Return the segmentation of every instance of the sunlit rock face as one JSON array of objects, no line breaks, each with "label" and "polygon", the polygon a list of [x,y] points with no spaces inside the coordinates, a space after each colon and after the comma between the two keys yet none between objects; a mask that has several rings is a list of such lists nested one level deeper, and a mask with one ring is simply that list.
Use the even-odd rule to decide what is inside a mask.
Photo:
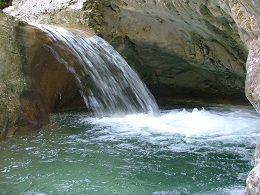
[{"label": "sunlit rock face", "polygon": [[[136,70],[156,97],[185,98],[210,100],[216,102],[230,102],[237,103],[246,102],[245,93],[246,62],[251,42],[257,38],[259,33],[258,23],[259,15],[257,9],[259,3],[255,1],[250,2],[234,0],[214,0],[206,1],[198,0],[175,1],[165,0],[161,1],[157,0],[150,1],[140,0],[105,0],[101,1],[91,0],[85,1],[81,0],[75,1],[64,0],[60,1],[47,1],[36,2],[32,0],[15,0],[12,7],[6,9],[5,12],[31,22],[52,24],[79,29],[85,29],[89,26],[111,43],[126,59],[129,64]],[[248,78],[247,81],[247,96],[253,104],[256,104],[256,96]]]},{"label": "sunlit rock face", "polygon": [[246,89],[246,94],[248,98],[259,114],[260,112],[260,40],[259,38],[252,41],[250,46],[249,49],[249,54],[248,59],[246,64],[247,66],[247,70]]},{"label": "sunlit rock face", "polygon": [[260,140],[259,140],[256,146],[255,154],[254,158],[254,163],[255,167],[252,169],[247,178],[246,182],[247,186],[245,191],[244,191],[243,195],[258,195],[260,192]]},{"label": "sunlit rock face", "polygon": [[28,22],[35,23],[48,24],[57,25],[68,28],[75,29],[81,29],[85,31],[89,31],[89,27],[88,29],[85,14],[82,10],[82,6],[85,0],[43,0],[39,1],[31,0],[14,0],[11,7],[5,8],[4,12],[5,12]]}]

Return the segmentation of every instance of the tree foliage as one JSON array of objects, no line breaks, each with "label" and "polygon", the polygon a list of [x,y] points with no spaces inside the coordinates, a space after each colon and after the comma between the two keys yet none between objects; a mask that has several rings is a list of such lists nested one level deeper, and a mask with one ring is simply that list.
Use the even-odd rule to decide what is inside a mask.
[{"label": "tree foliage", "polygon": [[0,9],[2,9],[11,5],[12,4],[12,0],[0,0]]}]

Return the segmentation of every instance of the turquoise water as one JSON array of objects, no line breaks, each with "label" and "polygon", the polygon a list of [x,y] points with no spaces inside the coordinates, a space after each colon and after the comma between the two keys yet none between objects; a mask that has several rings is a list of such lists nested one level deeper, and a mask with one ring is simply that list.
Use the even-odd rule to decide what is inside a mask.
[{"label": "turquoise water", "polygon": [[245,186],[245,180],[253,164],[253,155],[256,142],[260,134],[260,117],[249,107],[230,107],[216,106],[218,107],[162,109],[160,116],[154,116],[147,114],[128,115],[120,117],[94,118],[85,113],[56,114],[52,118],[54,124],[43,130],[20,134],[14,137],[0,142],[0,194],[85,194],[131,194],[135,195],[152,194],[160,195],[164,194],[232,194],[237,195],[242,193]]}]

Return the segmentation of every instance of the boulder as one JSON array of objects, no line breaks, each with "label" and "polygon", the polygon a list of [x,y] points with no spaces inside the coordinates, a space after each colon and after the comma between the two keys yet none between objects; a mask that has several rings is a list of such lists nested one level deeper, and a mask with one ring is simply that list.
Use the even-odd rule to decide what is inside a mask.
[{"label": "boulder", "polygon": [[257,144],[256,147],[254,159],[254,167],[250,172],[246,180],[247,187],[246,188],[243,194],[244,195],[256,195],[260,194],[260,139],[259,139]]},{"label": "boulder", "polygon": [[252,41],[250,46],[249,49],[249,53],[246,65],[247,67],[247,75],[245,85],[246,83],[246,95],[249,100],[259,114],[260,114],[260,36],[259,38]]},{"label": "boulder", "polygon": [[4,12],[31,23],[37,23],[46,24],[57,25],[68,28],[75,29],[81,29],[85,31],[89,31],[85,14],[82,10],[82,6],[85,0],[52,0],[54,1],[46,0],[37,1],[31,0],[13,0],[12,6],[4,9]]}]

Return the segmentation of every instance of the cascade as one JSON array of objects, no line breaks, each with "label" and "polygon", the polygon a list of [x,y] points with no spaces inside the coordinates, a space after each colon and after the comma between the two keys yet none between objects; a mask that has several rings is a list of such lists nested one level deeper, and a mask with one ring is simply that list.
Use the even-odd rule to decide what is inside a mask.
[{"label": "cascade", "polygon": [[154,98],[137,74],[111,45],[103,39],[95,35],[89,38],[83,36],[72,32],[60,27],[45,25],[41,25],[37,24],[36,26],[47,34],[53,44],[46,43],[44,47],[48,47],[55,56],[57,60],[66,66],[67,70],[71,72],[75,78],[82,97],[87,107],[94,112],[95,116],[101,116],[119,114],[119,115],[124,114],[144,112],[149,112],[155,114],[159,112],[159,110]]}]

